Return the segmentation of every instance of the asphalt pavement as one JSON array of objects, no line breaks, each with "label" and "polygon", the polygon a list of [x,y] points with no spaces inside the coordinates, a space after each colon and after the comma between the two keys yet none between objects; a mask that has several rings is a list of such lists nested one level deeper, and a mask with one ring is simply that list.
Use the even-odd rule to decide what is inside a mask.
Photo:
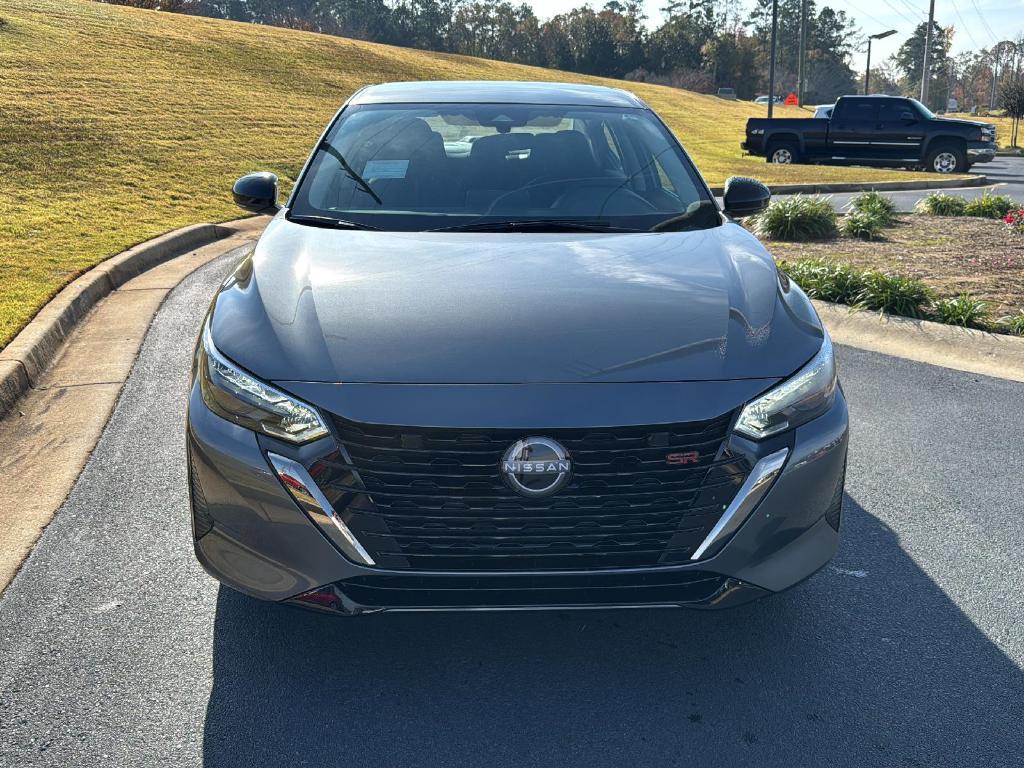
[{"label": "asphalt pavement", "polygon": [[201,571],[191,553],[183,443],[184,406],[191,350],[203,311],[230,263],[221,259],[189,277],[171,294],[156,317],[110,422],[73,491],[0,601],[0,766],[475,766],[785,766],[928,766],[1020,766],[1024,749],[1024,451],[1024,386],[840,347],[840,373],[851,406],[852,438],[840,553],[829,567],[787,593],[727,612],[632,611],[378,615],[348,620],[251,600],[218,585]]},{"label": "asphalt pavement", "polygon": [[[975,165],[972,169],[972,173],[986,176],[991,182],[988,186],[941,189],[943,193],[973,199],[984,194],[1004,194],[1024,203],[1024,157],[1000,156],[989,163]],[[911,212],[919,200],[929,194],[930,190],[914,190],[912,191],[890,192],[883,193],[895,202],[900,212]],[[858,193],[828,193],[838,211],[843,210]],[[783,198],[788,195],[778,195]]]}]

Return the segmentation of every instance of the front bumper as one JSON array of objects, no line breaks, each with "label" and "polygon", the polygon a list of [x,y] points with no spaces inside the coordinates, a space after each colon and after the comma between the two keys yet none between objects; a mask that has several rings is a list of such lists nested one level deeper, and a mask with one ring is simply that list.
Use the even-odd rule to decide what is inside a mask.
[{"label": "front bumper", "polygon": [[763,498],[721,548],[705,559],[678,565],[593,571],[554,571],[502,573],[397,571],[359,565],[345,558],[284,489],[268,462],[266,447],[257,436],[210,413],[194,387],[189,403],[188,444],[196,556],[205,569],[222,583],[260,599],[292,602],[337,613],[354,614],[392,610],[467,610],[673,606],[717,608],[735,605],[794,586],[824,566],[836,552],[848,440],[847,406],[841,390],[831,411],[791,433],[786,463]]},{"label": "front bumper", "polygon": [[996,147],[994,143],[986,143],[976,142],[968,145],[967,152],[968,159],[971,164],[979,163],[990,162],[996,157]]}]

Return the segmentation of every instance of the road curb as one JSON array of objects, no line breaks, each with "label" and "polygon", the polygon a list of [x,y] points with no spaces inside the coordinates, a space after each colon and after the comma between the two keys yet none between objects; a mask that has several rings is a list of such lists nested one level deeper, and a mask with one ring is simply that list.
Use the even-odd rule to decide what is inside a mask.
[{"label": "road curb", "polygon": [[266,223],[265,217],[255,217],[222,224],[185,228],[132,248],[90,270],[58,301],[48,304],[21,338],[20,359],[0,360],[0,387],[9,410],[0,416],[0,568],[0,593],[6,587],[71,490],[108,423],[154,318],[168,295],[191,273],[216,259],[250,250]]},{"label": "road curb", "polygon": [[[883,181],[864,183],[822,183],[782,184],[769,185],[773,195],[792,194],[819,194],[866,191],[907,191],[933,189],[943,189],[987,186],[992,183],[988,177],[983,175],[973,175],[967,179],[961,178],[902,181]],[[724,187],[712,187],[713,193],[717,196],[724,194]]]},{"label": "road curb", "polygon": [[139,244],[102,262],[71,282],[46,304],[0,353],[0,417],[9,412],[20,396],[37,383],[41,375],[53,361],[65,341],[76,326],[101,300],[132,278],[165,261],[199,247],[234,234],[231,222],[223,224],[199,224],[183,227]]},{"label": "road curb", "polygon": [[813,304],[833,339],[837,343],[924,363],[1024,383],[1024,337],[996,334],[923,320],[899,317],[815,300]]}]

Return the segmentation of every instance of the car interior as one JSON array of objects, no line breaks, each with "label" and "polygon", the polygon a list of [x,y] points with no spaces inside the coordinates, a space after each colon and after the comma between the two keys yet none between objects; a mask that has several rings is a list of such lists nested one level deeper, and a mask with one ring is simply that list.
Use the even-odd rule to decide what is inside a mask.
[{"label": "car interior", "polygon": [[[493,125],[450,125],[443,121],[451,116],[399,116],[369,121],[346,134],[338,153],[321,153],[314,166],[308,201],[319,210],[380,212],[401,211],[481,215],[631,216],[682,210],[701,195],[688,175],[675,167],[681,163],[663,140],[660,145],[640,136],[621,119],[595,120],[552,118],[535,120],[536,125],[513,126],[495,118]],[[378,203],[340,163],[335,154],[343,153],[350,168],[365,181],[382,202]],[[665,172],[671,163],[673,174]]]}]

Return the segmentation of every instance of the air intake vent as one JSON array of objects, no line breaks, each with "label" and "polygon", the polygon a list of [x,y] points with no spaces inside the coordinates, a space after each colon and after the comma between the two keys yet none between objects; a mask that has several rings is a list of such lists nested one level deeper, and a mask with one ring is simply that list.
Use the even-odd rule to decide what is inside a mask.
[{"label": "air intake vent", "polygon": [[[524,571],[622,568],[686,562],[720,517],[748,473],[747,462],[721,453],[733,417],[731,413],[706,421],[667,425],[594,429],[469,430],[463,429],[430,429],[356,424],[339,418],[333,419],[345,451],[310,468],[310,474],[381,568],[420,570]],[[499,462],[506,448],[527,435],[542,435],[560,442],[572,457],[573,475],[567,487],[545,498],[526,498],[509,489],[498,474]],[[687,457],[671,464],[668,455]]]},{"label": "air intake vent", "polygon": [[193,529],[194,540],[199,540],[213,529],[214,522],[209,513],[208,505],[197,473],[191,448],[188,448],[188,459]]}]

